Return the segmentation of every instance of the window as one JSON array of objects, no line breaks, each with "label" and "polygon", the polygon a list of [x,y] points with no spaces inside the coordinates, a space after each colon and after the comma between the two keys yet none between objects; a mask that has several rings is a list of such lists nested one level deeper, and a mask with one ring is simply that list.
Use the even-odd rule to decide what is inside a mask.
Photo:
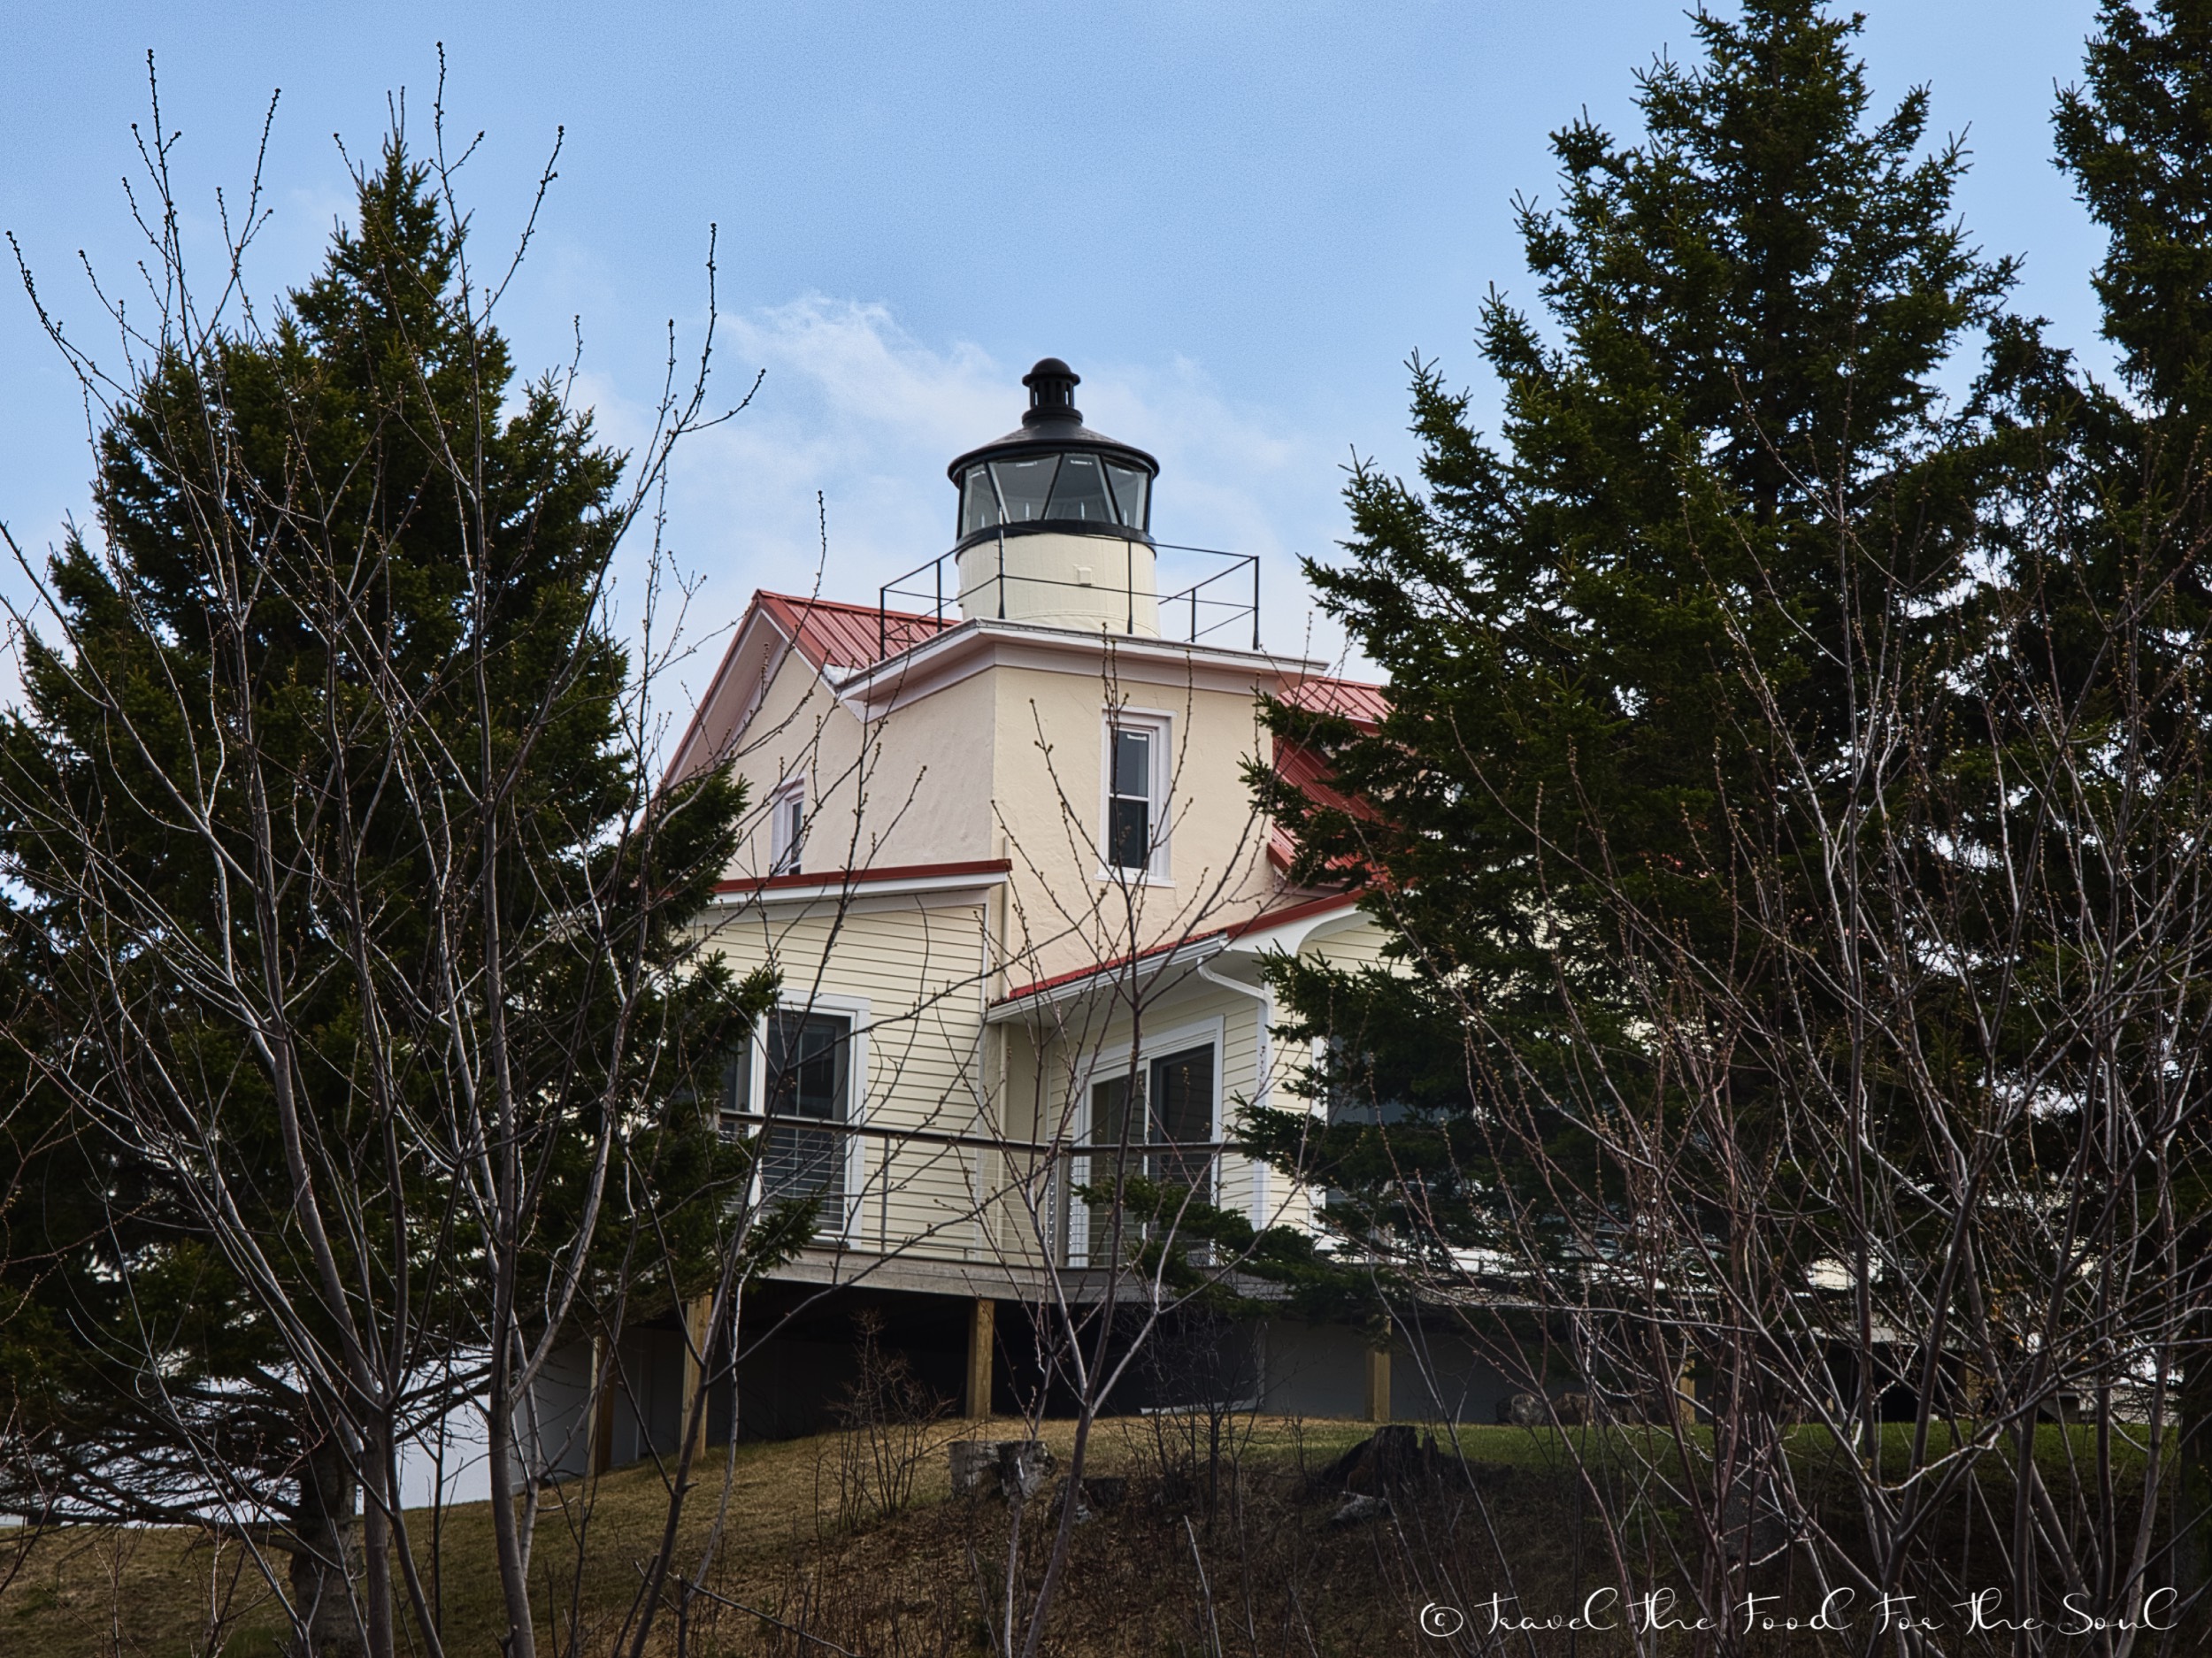
[{"label": "window", "polygon": [[978,464],[967,469],[963,480],[960,533],[963,537],[995,527],[1004,521],[987,466]]},{"label": "window", "polygon": [[820,1196],[826,1217],[839,1214],[844,1188],[845,1135],[832,1130],[780,1125],[774,1119],[810,1119],[836,1125],[848,1122],[850,1074],[851,1020],[842,1016],[779,1009],[769,1016],[764,1106],[771,1121],[763,1154],[763,1190],[768,1199]]},{"label": "window", "polygon": [[772,850],[771,874],[797,873],[801,868],[801,848],[805,822],[805,794],[803,780],[786,784],[772,799],[770,828]]},{"label": "window", "polygon": [[[1320,1089],[1320,1102],[1326,1125],[1333,1128],[1347,1125],[1387,1129],[1415,1119],[1411,1108],[1377,1082],[1373,1053],[1353,1047],[1347,1040],[1331,1034],[1315,1042],[1311,1074]],[[1351,1223],[1352,1196],[1342,1188],[1325,1185],[1317,1193],[1320,1207],[1344,1211],[1348,1227]]]},{"label": "window", "polygon": [[1325,1120],[1331,1127],[1348,1124],[1393,1127],[1412,1118],[1411,1108],[1377,1080],[1373,1052],[1356,1048],[1344,1038],[1332,1034],[1316,1041],[1312,1069],[1322,1087]]},{"label": "window", "polygon": [[815,1006],[772,1009],[727,1059],[723,1070],[722,1132],[731,1138],[757,1130],[760,1189],[764,1201],[815,1197],[821,1201],[820,1225],[826,1233],[838,1232],[852,1224],[852,1201],[862,1186],[857,1140],[846,1127],[862,1120],[866,1074],[865,1003],[835,997],[835,1012]]},{"label": "window", "polygon": [[[1142,1063],[1133,1077],[1125,1063],[1118,1073],[1092,1083],[1085,1182],[1095,1188],[1109,1188],[1125,1179],[1143,1178],[1175,1192],[1187,1192],[1202,1201],[1212,1200],[1214,1163],[1215,1047],[1210,1042],[1179,1049]],[[1086,1247],[1094,1261],[1108,1247],[1112,1222],[1110,1202],[1096,1201],[1088,1206]]]},{"label": "window", "polygon": [[1123,713],[1110,717],[1106,728],[1105,807],[1102,847],[1103,865],[1110,871],[1165,879],[1166,818],[1163,782],[1168,765],[1168,727],[1164,719]]}]

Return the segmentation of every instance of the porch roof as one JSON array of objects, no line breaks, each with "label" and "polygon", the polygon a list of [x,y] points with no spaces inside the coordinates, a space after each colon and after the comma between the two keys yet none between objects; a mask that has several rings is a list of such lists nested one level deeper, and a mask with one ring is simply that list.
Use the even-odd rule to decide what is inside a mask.
[{"label": "porch roof", "polygon": [[1016,1019],[1049,1006],[1122,984],[1133,984],[1175,967],[1195,964],[1235,948],[1255,954],[1288,943],[1294,948],[1311,923],[1356,909],[1362,894],[1345,891],[1264,911],[1247,920],[1032,982],[993,1002],[986,1019],[993,1024]]},{"label": "porch roof", "polygon": [[792,872],[770,877],[726,879],[715,884],[713,901],[725,903],[752,898],[764,902],[800,902],[834,897],[864,890],[876,894],[1002,885],[1011,868],[1010,861],[1003,858]]}]

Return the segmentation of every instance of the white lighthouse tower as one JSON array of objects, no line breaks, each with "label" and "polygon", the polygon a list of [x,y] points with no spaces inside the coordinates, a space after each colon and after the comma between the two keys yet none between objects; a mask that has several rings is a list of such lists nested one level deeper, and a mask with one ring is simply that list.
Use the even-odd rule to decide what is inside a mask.
[{"label": "white lighthouse tower", "polygon": [[1151,486],[1159,468],[1153,456],[1085,426],[1071,395],[1079,378],[1063,360],[1047,357],[1023,378],[1031,397],[1021,427],[955,460],[948,471],[959,493],[956,551],[960,606],[964,618],[1010,620],[1086,631],[1159,635],[1154,547],[1148,530]]}]

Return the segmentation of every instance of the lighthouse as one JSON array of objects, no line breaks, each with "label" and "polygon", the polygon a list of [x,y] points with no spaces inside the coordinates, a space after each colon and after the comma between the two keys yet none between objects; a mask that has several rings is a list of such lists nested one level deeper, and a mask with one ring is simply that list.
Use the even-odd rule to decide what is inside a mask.
[{"label": "lighthouse", "polygon": [[1151,490],[1159,468],[1153,456],[1086,426],[1072,397],[1080,377],[1057,357],[1045,357],[1023,378],[1031,400],[1018,428],[954,460],[948,473],[958,494],[956,551],[961,610],[964,618],[1005,620],[1084,631],[1157,636],[1160,632],[1154,549],[1148,528]]}]

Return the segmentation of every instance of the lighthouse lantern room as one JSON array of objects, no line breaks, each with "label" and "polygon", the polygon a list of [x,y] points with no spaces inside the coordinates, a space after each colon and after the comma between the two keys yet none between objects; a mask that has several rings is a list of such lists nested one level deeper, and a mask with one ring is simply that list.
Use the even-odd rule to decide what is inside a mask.
[{"label": "lighthouse lantern room", "polygon": [[1160,633],[1154,547],[1148,530],[1151,487],[1159,467],[1151,455],[1086,427],[1071,395],[1080,378],[1058,357],[1046,357],[1023,379],[1031,398],[1020,428],[957,457],[948,472],[958,492],[956,562],[963,617],[1155,636]]}]

